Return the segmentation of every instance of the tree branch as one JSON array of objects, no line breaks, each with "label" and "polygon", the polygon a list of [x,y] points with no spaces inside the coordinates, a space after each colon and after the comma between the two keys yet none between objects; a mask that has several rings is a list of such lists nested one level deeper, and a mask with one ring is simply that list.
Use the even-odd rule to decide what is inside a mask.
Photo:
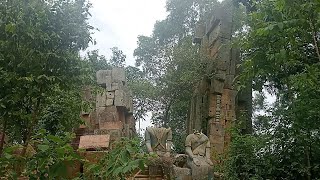
[{"label": "tree branch", "polygon": [[0,141],[0,158],[2,155],[4,145],[5,135],[5,131],[7,127],[7,120],[5,117],[2,131],[2,135]]},{"label": "tree branch", "polygon": [[310,22],[310,26],[312,31],[313,42],[314,48],[315,46],[316,53],[318,57],[318,58],[320,62],[320,54],[318,45],[317,40],[317,33],[315,29],[314,22],[313,24],[311,20]]}]

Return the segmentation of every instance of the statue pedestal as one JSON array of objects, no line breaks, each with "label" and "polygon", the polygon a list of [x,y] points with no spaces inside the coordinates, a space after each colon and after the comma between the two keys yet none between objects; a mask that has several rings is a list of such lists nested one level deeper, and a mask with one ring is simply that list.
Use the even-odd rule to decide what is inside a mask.
[{"label": "statue pedestal", "polygon": [[174,168],[175,180],[192,180],[191,171],[191,169],[187,168],[183,168],[174,166]]}]

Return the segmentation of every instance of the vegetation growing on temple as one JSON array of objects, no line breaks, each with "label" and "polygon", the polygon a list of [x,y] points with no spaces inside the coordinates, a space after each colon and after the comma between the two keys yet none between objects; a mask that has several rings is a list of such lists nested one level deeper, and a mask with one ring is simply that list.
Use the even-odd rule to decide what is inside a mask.
[{"label": "vegetation growing on temple", "polygon": [[[320,63],[320,2],[316,0],[226,0],[221,3],[215,0],[167,0],[167,17],[154,25],[153,33],[149,36],[141,35],[134,53],[136,66],[125,65],[126,56],[120,49],[113,47],[111,58],[100,55],[98,50],[88,52],[82,56],[83,52],[94,41],[91,36],[95,29],[88,23],[90,4],[85,0],[5,0],[0,2],[0,168],[0,176],[9,179],[24,177],[46,179],[70,178],[67,170],[74,165],[89,163],[70,144],[75,137],[73,133],[82,123],[79,113],[96,105],[83,101],[82,89],[87,86],[91,86],[94,92],[102,92],[96,84],[96,72],[101,69],[124,68],[127,76],[126,85],[133,91],[133,117],[138,121],[145,119],[151,114],[151,121],[158,126],[172,129],[173,153],[184,153],[187,130],[186,122],[190,114],[190,105],[199,81],[213,77],[211,73],[205,71],[211,58],[194,40],[197,24],[207,24],[216,10],[226,4],[234,7],[232,35],[233,39],[232,47],[240,50],[241,58],[238,70],[242,72],[232,80],[236,89],[241,91],[250,90],[254,92],[252,116],[237,116],[232,127],[225,131],[231,135],[231,142],[222,162],[213,169],[226,179],[320,179],[320,128],[319,123],[320,113]],[[143,169],[149,157],[143,154],[144,148],[139,140],[126,138],[118,141],[111,152],[103,156],[96,165],[88,164],[87,169],[90,177],[79,174],[78,178],[120,178],[124,179],[139,168]],[[252,128],[244,133],[244,122],[252,122]]]}]

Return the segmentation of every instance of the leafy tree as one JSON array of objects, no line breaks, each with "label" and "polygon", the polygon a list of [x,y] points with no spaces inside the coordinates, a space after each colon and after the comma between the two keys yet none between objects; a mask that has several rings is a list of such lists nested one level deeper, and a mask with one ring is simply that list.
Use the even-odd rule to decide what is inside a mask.
[{"label": "leafy tree", "polygon": [[[261,1],[252,2],[251,7],[256,7],[248,15],[245,31],[242,31],[240,36],[240,43],[243,53],[243,66],[244,70],[240,78],[244,81],[249,79],[253,79],[253,88],[258,91],[266,90],[276,97],[276,102],[270,107],[262,107],[268,114],[257,116],[255,120],[255,134],[251,136],[253,139],[258,138],[258,145],[250,144],[247,146],[254,148],[250,152],[255,160],[235,163],[231,168],[238,166],[241,168],[251,167],[253,169],[247,171],[250,175],[243,177],[239,171],[232,174],[239,179],[254,179],[253,175],[257,175],[261,179],[316,179],[320,177],[319,170],[319,157],[320,152],[319,143],[319,128],[318,124],[319,114],[319,98],[318,94],[319,86],[319,62],[320,58],[319,53],[319,32],[320,26],[319,19],[320,5],[319,1],[285,0],[279,0],[271,1],[263,0]],[[239,154],[235,153],[231,160],[238,157]],[[266,162],[256,164],[256,160]],[[251,143],[248,139],[245,143]],[[241,145],[236,147],[241,149]],[[236,143],[240,141],[232,141]]]},{"label": "leafy tree", "polygon": [[[77,92],[77,91],[84,81],[85,77],[83,76],[85,63],[80,60],[79,51],[87,48],[88,44],[92,40],[90,36],[92,28],[88,23],[89,12],[90,4],[83,0],[67,1],[54,0],[48,1],[29,0],[29,1],[16,0],[0,2],[0,43],[0,77],[1,81],[0,102],[0,109],[2,129],[7,133],[11,133],[10,136],[16,143],[23,143],[27,146],[44,111],[48,111],[48,105],[52,103],[52,97],[60,93],[72,94],[71,91]],[[64,101],[68,104],[72,101]],[[77,113],[80,111],[75,111],[71,113]],[[26,149],[24,148],[23,155]]]},{"label": "leafy tree", "polygon": [[145,76],[145,80],[149,81],[148,86],[153,86],[144,99],[154,99],[150,103],[151,107],[145,109],[152,110],[153,114],[151,119],[154,123],[164,127],[170,127],[177,132],[173,138],[177,152],[184,152],[184,147],[183,143],[186,133],[186,128],[185,126],[194,87],[203,76],[205,63],[208,58],[203,55],[199,55],[199,47],[191,42],[198,21],[204,20],[212,14],[212,10],[219,4],[215,1],[209,0],[169,0],[167,3],[167,12],[169,13],[166,19],[157,22],[154,27],[153,33],[150,37],[146,36],[138,36],[138,46],[134,52],[136,59],[136,65],[140,67]]},{"label": "leafy tree", "polygon": [[114,48],[111,48],[112,52],[112,57],[111,55],[110,61],[111,65],[115,67],[124,67],[125,65],[126,55],[124,55],[122,50],[120,50],[116,47],[112,47]]}]

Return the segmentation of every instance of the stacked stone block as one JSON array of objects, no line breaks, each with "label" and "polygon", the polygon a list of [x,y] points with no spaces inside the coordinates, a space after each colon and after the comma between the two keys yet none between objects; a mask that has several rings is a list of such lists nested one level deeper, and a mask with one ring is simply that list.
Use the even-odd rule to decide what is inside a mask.
[{"label": "stacked stone block", "polygon": [[99,92],[96,97],[96,111],[97,121],[100,127],[94,131],[94,134],[110,134],[111,140],[115,140],[123,136],[130,136],[134,131],[134,125],[132,115],[133,106],[132,101],[132,93],[128,89],[126,85],[125,72],[123,68],[114,68],[111,70],[99,70],[96,74],[97,78],[97,82],[103,89],[103,91]]},{"label": "stacked stone block", "polygon": [[[210,20],[204,23],[200,23],[195,34],[194,43],[199,43],[203,51],[204,52],[211,57],[206,70],[206,74],[212,74],[213,76],[203,78],[199,83],[194,93],[191,104],[189,119],[187,124],[189,133],[190,133],[195,129],[202,129],[208,136],[211,143],[213,155],[213,160],[216,164],[220,163],[221,156],[226,154],[231,138],[228,130],[235,122],[239,121],[241,112],[246,111],[248,115],[250,115],[251,109],[251,89],[239,93],[234,86],[235,77],[239,74],[239,70],[236,68],[240,61],[240,56],[239,49],[232,47],[231,45],[233,18],[233,9],[232,5],[226,5],[217,9]],[[251,124],[250,117],[248,116],[243,128],[250,132]]]},{"label": "stacked stone block", "polygon": [[[127,88],[125,72],[123,68],[114,68],[111,70],[100,70],[96,72],[96,76],[97,84],[101,87],[97,93],[93,93],[91,88],[88,87],[84,89],[83,97],[86,102],[95,102],[95,107],[90,110],[83,110],[81,115],[86,124],[81,126],[76,132],[77,134],[77,141],[80,141],[79,147],[87,148],[84,147],[92,147],[89,149],[94,149],[90,143],[91,142],[96,144],[101,148],[108,149],[110,144],[104,144],[115,141],[122,137],[131,137],[135,135],[135,121],[132,114],[133,108],[131,91]],[[101,139],[108,139],[108,141],[104,141],[100,143]],[[81,137],[86,136],[88,137]]]}]

